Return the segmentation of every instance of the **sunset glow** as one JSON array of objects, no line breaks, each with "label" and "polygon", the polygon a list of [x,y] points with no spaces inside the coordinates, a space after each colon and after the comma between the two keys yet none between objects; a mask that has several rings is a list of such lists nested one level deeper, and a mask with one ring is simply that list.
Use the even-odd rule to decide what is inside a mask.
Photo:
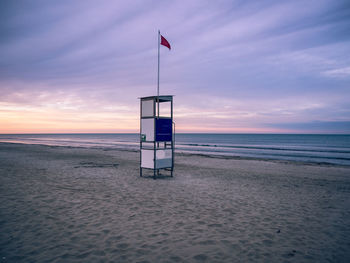
[{"label": "sunset glow", "polygon": [[262,133],[350,133],[350,35],[348,31],[350,24],[349,6],[346,1],[307,1],[306,7],[304,1],[250,1],[244,4],[237,1],[204,2],[200,1],[174,1],[169,3],[146,1],[127,2],[119,1],[60,1],[53,3],[42,1],[28,2],[16,1],[4,3],[0,11],[3,17],[0,46],[0,133],[100,133],[139,132],[139,97],[156,95],[157,71],[157,32],[159,28],[171,45],[171,52],[165,47],[161,48],[160,93],[174,95],[174,110],[177,132]]}]

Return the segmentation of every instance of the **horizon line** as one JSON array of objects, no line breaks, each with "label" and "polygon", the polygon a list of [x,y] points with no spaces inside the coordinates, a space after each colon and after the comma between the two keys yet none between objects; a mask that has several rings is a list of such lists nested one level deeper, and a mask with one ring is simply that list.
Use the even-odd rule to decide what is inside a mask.
[{"label": "horizon line", "polygon": [[[220,134],[224,135],[227,134],[231,135],[235,134],[240,135],[246,134],[257,135],[350,135],[350,133],[315,133],[299,132],[301,133],[295,132],[270,132],[272,133],[264,132],[260,132],[262,133],[256,132],[231,132],[233,133],[227,132],[177,132],[174,134]],[[69,135],[96,134],[140,134],[140,132],[62,132],[56,133],[51,132],[47,133],[0,133],[0,135],[59,135],[57,134],[65,135]]]}]

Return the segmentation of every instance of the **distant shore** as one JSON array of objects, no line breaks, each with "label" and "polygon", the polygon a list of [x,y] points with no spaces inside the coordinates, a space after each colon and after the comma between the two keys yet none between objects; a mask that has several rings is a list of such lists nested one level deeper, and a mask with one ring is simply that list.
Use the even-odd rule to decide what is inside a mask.
[{"label": "distant shore", "polygon": [[139,155],[137,151],[106,148],[87,148],[6,143],[0,143],[0,191],[1,195],[0,212],[0,262],[86,261],[140,262],[282,262],[291,260],[295,262],[348,262],[350,258],[348,246],[350,239],[350,167],[346,166],[288,161],[281,161],[196,154],[176,154],[175,159],[175,171],[172,179],[164,171],[158,180],[153,180],[151,176],[139,177]]}]

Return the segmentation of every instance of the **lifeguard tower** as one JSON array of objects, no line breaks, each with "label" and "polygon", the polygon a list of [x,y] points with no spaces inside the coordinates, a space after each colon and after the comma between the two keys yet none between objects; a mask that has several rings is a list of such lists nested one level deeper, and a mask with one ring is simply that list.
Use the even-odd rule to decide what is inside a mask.
[{"label": "lifeguard tower", "polygon": [[153,174],[154,180],[158,176],[161,169],[170,171],[170,176],[173,177],[174,163],[175,126],[173,119],[173,97],[171,94],[166,96],[152,96],[140,98],[140,176],[142,177],[143,169],[149,169],[153,170]]}]

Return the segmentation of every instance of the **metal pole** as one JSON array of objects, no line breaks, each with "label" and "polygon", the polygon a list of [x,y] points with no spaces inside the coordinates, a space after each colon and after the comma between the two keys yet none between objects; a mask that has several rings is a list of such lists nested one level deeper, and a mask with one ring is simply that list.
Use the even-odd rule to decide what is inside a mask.
[{"label": "metal pole", "polygon": [[174,156],[175,140],[175,122],[173,120],[173,97],[171,97],[171,116],[172,126],[173,124],[174,128],[172,128],[172,142],[171,140],[172,159],[171,176],[172,177],[173,177],[174,163]]},{"label": "metal pole", "polygon": [[157,116],[159,119],[159,82],[160,66],[160,30],[158,30],[158,70],[157,87],[157,109],[158,111]]},{"label": "metal pole", "polygon": [[140,177],[142,177],[142,140],[141,136],[142,132],[142,97],[140,100],[140,135],[139,133],[140,139],[139,137],[140,141]]},{"label": "metal pole", "polygon": [[[153,156],[154,154],[153,159],[154,162],[153,167],[153,178],[156,179],[156,171],[157,165],[156,167],[157,163],[156,154],[157,150],[156,143],[156,119],[154,115],[153,118],[154,121],[153,126],[154,133],[153,137],[154,135],[153,142],[153,151],[154,149]],[[156,101],[154,98],[153,101],[153,108],[154,112],[156,110],[155,105],[156,107],[155,103]]]},{"label": "metal pole", "polygon": [[[157,88],[157,119],[159,119],[159,82],[160,64],[160,30],[158,30],[158,71]],[[158,150],[159,146],[159,142],[155,142],[154,148],[155,148],[154,160],[155,164],[155,169],[156,167],[156,161],[157,163],[156,156],[156,151]],[[154,128],[155,129],[155,133],[154,138],[155,136],[154,140],[156,140],[156,124]],[[159,169],[157,169],[157,175],[159,175]],[[154,171],[154,179],[156,174],[155,171],[154,169]]]}]

